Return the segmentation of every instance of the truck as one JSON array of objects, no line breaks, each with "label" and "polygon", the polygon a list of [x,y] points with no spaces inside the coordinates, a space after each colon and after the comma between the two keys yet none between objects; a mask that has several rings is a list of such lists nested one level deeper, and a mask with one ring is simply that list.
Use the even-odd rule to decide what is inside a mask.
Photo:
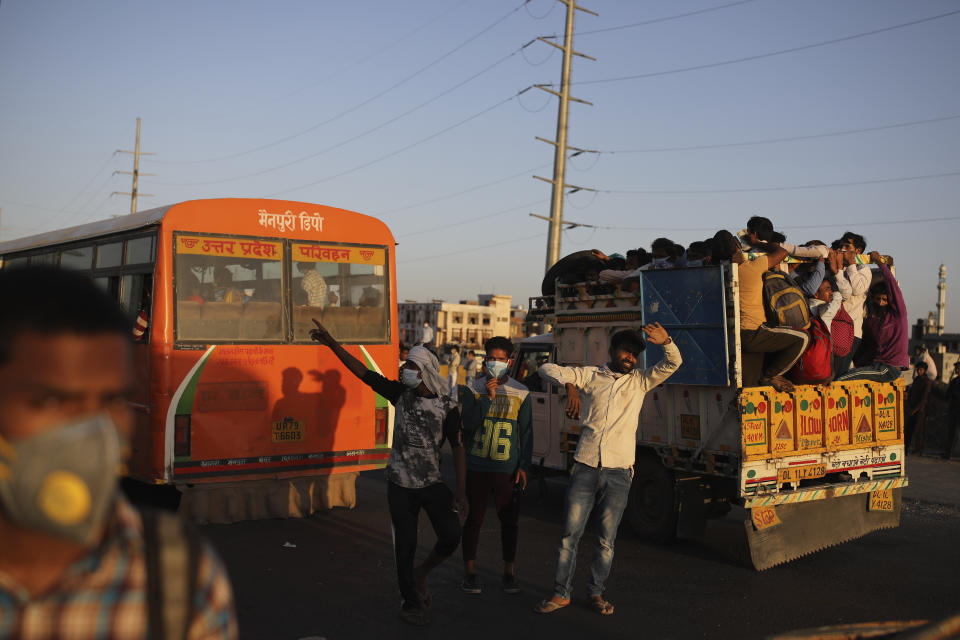
[{"label": "truck", "polygon": [[[511,374],[530,388],[533,405],[534,457],[543,468],[563,471],[571,468],[581,426],[565,414],[566,390],[542,380],[535,372],[544,361],[567,366],[598,365],[607,361],[609,337],[617,331],[659,321],[679,347],[684,363],[665,383],[647,393],[639,419],[634,480],[624,518],[640,537],[655,542],[705,535],[708,519],[723,516],[736,504],[746,510],[744,525],[753,566],[759,571],[878,530],[899,526],[902,488],[907,486],[903,440],[905,391],[902,379],[892,383],[853,381],[797,386],[793,392],[780,392],[769,386],[743,387],[741,372],[739,286],[736,264],[644,271],[630,288],[584,283],[566,285],[558,282],[555,295],[530,298],[530,309],[553,331],[521,341]],[[663,356],[662,348],[649,343],[637,362],[640,369],[657,363]]]}]

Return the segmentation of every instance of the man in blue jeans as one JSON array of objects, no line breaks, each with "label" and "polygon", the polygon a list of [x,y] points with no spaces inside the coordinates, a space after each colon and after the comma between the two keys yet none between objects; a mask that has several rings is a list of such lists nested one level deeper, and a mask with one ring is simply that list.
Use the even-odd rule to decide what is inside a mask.
[{"label": "man in blue jeans", "polygon": [[597,541],[587,586],[590,608],[601,615],[611,615],[615,607],[603,597],[605,582],[611,568],[617,530],[626,505],[632,480],[639,415],[646,392],[662,383],[680,367],[682,361],[679,350],[659,323],[643,326],[646,341],[663,346],[664,358],[654,366],[643,370],[636,369],[638,357],[645,348],[644,335],[634,330],[619,331],[611,337],[609,349],[610,360],[605,366],[565,367],[545,362],[538,371],[547,382],[575,387],[583,395],[581,408],[575,398],[567,413],[582,413],[580,437],[568,486],[562,538],[552,597],[542,601],[533,609],[539,613],[550,613],[569,605],[576,562],[577,547],[591,513],[596,507]]}]

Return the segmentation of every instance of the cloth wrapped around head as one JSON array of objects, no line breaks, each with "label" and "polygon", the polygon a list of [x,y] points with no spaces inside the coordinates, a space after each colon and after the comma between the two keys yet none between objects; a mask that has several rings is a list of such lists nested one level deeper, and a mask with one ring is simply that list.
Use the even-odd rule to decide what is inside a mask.
[{"label": "cloth wrapped around head", "polygon": [[407,360],[413,362],[419,367],[421,379],[429,391],[441,396],[449,395],[450,389],[446,380],[440,375],[439,368],[439,362],[436,356],[426,348],[421,346],[415,346],[408,351]]}]

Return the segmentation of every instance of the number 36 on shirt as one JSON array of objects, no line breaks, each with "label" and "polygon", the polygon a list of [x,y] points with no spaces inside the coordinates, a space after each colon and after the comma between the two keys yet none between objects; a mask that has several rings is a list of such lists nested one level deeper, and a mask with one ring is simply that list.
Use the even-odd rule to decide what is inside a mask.
[{"label": "number 36 on shirt", "polygon": [[510,438],[512,434],[513,425],[509,422],[495,421],[487,417],[482,424],[482,429],[474,438],[474,442],[470,455],[481,458],[488,458],[498,461],[506,461],[510,459]]}]

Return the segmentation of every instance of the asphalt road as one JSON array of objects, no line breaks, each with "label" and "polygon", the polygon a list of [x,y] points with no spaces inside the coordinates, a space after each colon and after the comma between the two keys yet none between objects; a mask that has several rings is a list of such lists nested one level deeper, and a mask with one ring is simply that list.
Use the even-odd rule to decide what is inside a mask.
[{"label": "asphalt road", "polygon": [[[399,603],[382,472],[362,474],[358,482],[358,507],[352,510],[337,509],[303,520],[267,520],[201,527],[224,559],[234,585],[242,639],[351,638],[557,638],[757,638],[792,629],[875,620],[937,619],[960,612],[957,577],[960,566],[960,507],[907,501],[899,528],[882,531],[763,572],[750,568],[743,526],[744,512],[736,507],[723,519],[710,521],[707,535],[702,541],[680,541],[662,548],[641,543],[624,523],[616,547],[616,556],[606,595],[616,606],[615,615],[601,618],[583,605],[584,583],[594,537],[588,533],[581,543],[573,606],[549,615],[534,614],[531,607],[551,590],[565,481],[553,479],[543,500],[532,490],[525,496],[521,515],[518,575],[524,592],[515,596],[500,592],[499,524],[491,508],[484,523],[478,565],[486,587],[482,595],[467,595],[458,589],[462,568],[459,552],[430,576],[433,624],[427,628],[411,628],[397,618]],[[426,518],[421,519],[421,558],[435,541]]]}]

